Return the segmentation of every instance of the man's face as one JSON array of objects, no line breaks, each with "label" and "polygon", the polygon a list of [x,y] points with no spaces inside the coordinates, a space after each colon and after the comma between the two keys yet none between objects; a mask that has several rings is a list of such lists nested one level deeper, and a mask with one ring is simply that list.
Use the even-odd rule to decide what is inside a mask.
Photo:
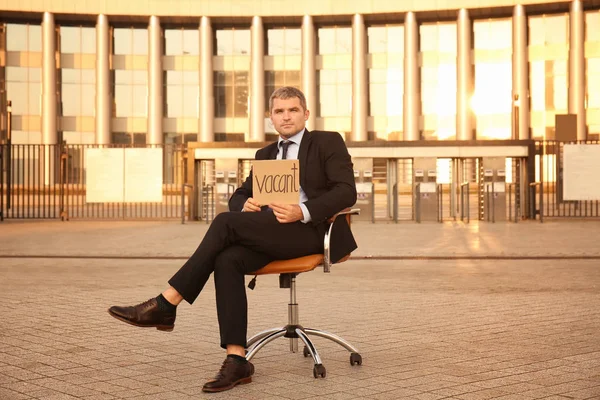
[{"label": "man's face", "polygon": [[274,126],[275,130],[279,133],[282,138],[288,138],[300,132],[305,127],[305,123],[309,116],[309,111],[302,108],[299,98],[295,97],[293,98],[285,99],[273,98],[273,106],[271,112],[271,120]]}]

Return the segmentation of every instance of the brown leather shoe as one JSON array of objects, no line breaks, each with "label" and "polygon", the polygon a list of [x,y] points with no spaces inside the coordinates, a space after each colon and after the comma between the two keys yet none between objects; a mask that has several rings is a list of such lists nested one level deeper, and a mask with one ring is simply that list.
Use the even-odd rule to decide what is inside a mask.
[{"label": "brown leather shoe", "polygon": [[152,298],[152,299],[134,306],[127,306],[123,307],[119,306],[113,306],[108,309],[109,314],[117,319],[129,324],[140,327],[155,327],[159,330],[164,331],[173,331],[176,315],[176,311],[170,312],[163,311],[159,309],[156,298]]},{"label": "brown leather shoe", "polygon": [[253,382],[251,377],[254,373],[254,365],[248,361],[244,363],[241,363],[235,360],[231,357],[227,357],[223,363],[220,370],[214,379],[208,382],[204,385],[202,390],[205,392],[219,392],[231,389],[238,384],[245,384]]}]

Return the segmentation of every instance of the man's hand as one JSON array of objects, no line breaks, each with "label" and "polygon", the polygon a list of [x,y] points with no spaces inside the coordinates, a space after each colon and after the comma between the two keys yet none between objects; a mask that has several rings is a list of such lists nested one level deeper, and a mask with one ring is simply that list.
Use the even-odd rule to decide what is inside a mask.
[{"label": "man's hand", "polygon": [[290,223],[303,220],[304,218],[301,207],[297,204],[290,204],[272,203],[268,205],[272,210],[277,219],[281,223]]},{"label": "man's hand", "polygon": [[260,204],[257,202],[252,198],[248,198],[244,205],[242,209],[243,212],[257,212],[261,211]]}]

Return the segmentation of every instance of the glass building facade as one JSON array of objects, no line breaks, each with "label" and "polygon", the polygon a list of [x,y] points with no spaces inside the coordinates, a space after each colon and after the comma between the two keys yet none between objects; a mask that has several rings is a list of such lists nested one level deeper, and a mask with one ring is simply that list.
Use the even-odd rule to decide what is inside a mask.
[{"label": "glass building facade", "polygon": [[266,30],[266,38],[267,42],[265,60],[265,131],[267,139],[274,139],[277,135],[269,118],[269,100],[271,95],[278,87],[285,86],[291,86],[301,89],[301,81],[302,41],[300,28],[291,27],[275,28]]},{"label": "glass building facade", "polygon": [[164,144],[179,144],[197,140],[199,109],[199,66],[200,40],[198,28],[186,27],[184,28],[166,28],[164,32],[163,81],[163,115],[164,119],[163,128]]},{"label": "glass building facade", "polygon": [[91,144],[95,143],[95,76],[96,32],[94,27],[74,26],[60,26],[59,33],[60,72],[57,77],[60,83],[60,101],[59,114],[61,118],[59,128],[62,133],[62,139],[70,143],[78,143]]},{"label": "glass building facade", "polygon": [[[91,19],[52,15],[54,37],[50,37],[39,15],[23,20],[0,19],[0,99],[3,115],[7,99],[12,101],[12,143],[41,143],[56,137],[71,143],[99,143],[99,127],[108,127],[104,134],[109,142],[126,145],[142,145],[158,142],[178,144],[193,141],[230,141],[271,140],[277,137],[269,120],[269,98],[274,89],[285,84],[303,89],[312,108],[309,129],[337,130],[351,140],[453,140],[465,137],[462,125],[466,114],[473,116],[466,139],[491,140],[520,138],[553,138],[556,114],[582,113],[585,120],[584,138],[600,136],[600,48],[600,12],[596,5],[586,6],[582,15],[565,5],[545,11],[543,6],[525,9],[524,36],[513,38],[515,18],[482,9],[468,17],[468,49],[460,53],[460,35],[464,34],[464,21],[452,18],[420,20],[417,11],[415,30],[408,29],[402,13],[356,18],[339,15],[333,21],[310,16],[308,29],[302,16],[281,19],[241,17],[233,19],[209,17],[209,30],[203,30],[199,20],[162,17],[158,20],[159,36],[152,36],[150,20],[106,17],[109,51],[98,55],[103,36]],[[527,124],[515,137],[516,109],[514,76],[522,74],[528,82],[519,106],[526,108]],[[584,46],[583,61],[578,60],[585,73],[581,90],[574,94],[572,89],[574,46]],[[56,63],[56,87],[43,79],[50,55],[43,50],[51,41]],[[460,100],[464,59],[468,54],[468,111]],[[149,77],[159,63],[163,75],[158,89],[151,85]],[[573,20],[583,28],[583,40],[571,37]],[[56,112],[44,102],[55,90]],[[513,57],[516,51],[526,55],[526,63],[519,65]],[[413,74],[415,88],[406,83],[405,68]],[[353,55],[364,52],[365,63],[353,63]],[[576,106],[572,96],[583,96],[584,108]],[[44,128],[55,116],[57,127]],[[99,70],[109,58],[106,76]],[[57,135],[44,135],[45,129],[56,129]],[[105,114],[96,108],[106,100]],[[152,45],[155,37],[160,37],[160,48]],[[513,48],[524,37],[524,47]],[[363,98],[367,106],[352,103]],[[158,123],[149,116],[162,115]],[[415,59],[416,70],[407,67]],[[405,48],[414,39],[417,45]],[[264,89],[253,90],[256,84]]]},{"label": "glass building facade", "polygon": [[132,145],[142,145],[146,144],[148,100],[148,32],[147,28],[131,27],[114,27],[112,38],[113,61],[112,67],[114,91],[113,89],[114,99],[112,129],[112,142],[117,144]]},{"label": "glass building facade", "polygon": [[317,126],[323,129],[337,131],[348,137],[351,130],[352,92],[352,27],[337,26],[335,27],[322,27],[318,29],[317,38],[318,47],[317,70],[318,106],[317,115]]},{"label": "glass building facade", "polygon": [[5,49],[3,85],[5,89],[6,99],[12,101],[12,142],[16,144],[25,143],[41,143],[42,139],[41,132],[41,117],[42,41],[41,26],[32,24],[17,24],[9,23],[4,25],[5,33]]},{"label": "glass building facade", "polygon": [[568,75],[569,53],[569,18],[567,14],[553,15],[534,16],[529,18],[529,71],[531,115],[531,126],[532,138],[537,139],[552,138],[554,129],[556,114],[566,114],[568,110]]},{"label": "glass building facade", "polygon": [[429,140],[435,140],[456,139],[457,85],[457,23],[428,23],[420,26],[420,48],[422,60],[421,69],[421,81],[422,139]]},{"label": "glass building facade", "polygon": [[404,29],[402,25],[387,25],[385,26],[372,26],[367,28],[368,51],[369,101],[369,138],[380,140],[403,140],[403,112],[404,74],[403,70],[404,54]]},{"label": "glass building facade", "polygon": [[588,11],[585,16],[585,22],[586,26],[585,33],[586,83],[586,119],[588,127],[588,135],[594,135],[597,139],[600,134],[600,11]]}]

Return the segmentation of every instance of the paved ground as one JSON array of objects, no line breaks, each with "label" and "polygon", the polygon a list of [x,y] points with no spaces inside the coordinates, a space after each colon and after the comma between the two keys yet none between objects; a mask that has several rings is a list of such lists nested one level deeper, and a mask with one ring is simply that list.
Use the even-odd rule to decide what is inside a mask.
[{"label": "paved ground", "polygon": [[[225,354],[219,349],[213,288],[211,282],[193,306],[181,305],[173,333],[130,327],[111,318],[106,312],[108,305],[137,303],[156,295],[205,233],[206,225],[199,223],[182,225],[172,222],[0,222],[0,301],[4,323],[0,325],[0,399],[309,399],[568,399],[600,398],[600,222],[571,221],[509,224],[354,224],[360,248],[355,259],[335,267],[327,276],[319,270],[298,277],[300,316],[303,325],[329,330],[343,336],[361,350],[363,366],[350,366],[346,350],[317,337],[315,341],[328,372],[325,379],[313,379],[311,360],[289,352],[287,340],[281,339],[263,348],[253,360],[256,370],[252,383],[221,394],[203,395],[200,387],[217,372]],[[276,276],[259,277],[256,289],[249,292],[250,332],[285,324],[289,293],[278,288]]]}]

